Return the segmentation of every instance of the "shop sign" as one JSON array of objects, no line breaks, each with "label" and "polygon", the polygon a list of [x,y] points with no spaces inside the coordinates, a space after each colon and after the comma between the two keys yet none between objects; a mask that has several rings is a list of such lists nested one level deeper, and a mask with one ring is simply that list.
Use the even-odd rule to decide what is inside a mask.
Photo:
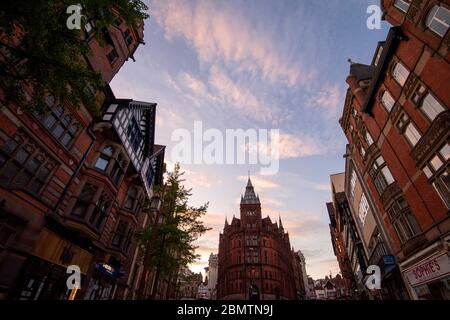
[{"label": "shop sign", "polygon": [[432,257],[418,263],[406,271],[405,272],[406,277],[411,285],[412,286],[416,286],[433,280],[438,279],[450,274],[450,259],[446,252],[440,255]]}]

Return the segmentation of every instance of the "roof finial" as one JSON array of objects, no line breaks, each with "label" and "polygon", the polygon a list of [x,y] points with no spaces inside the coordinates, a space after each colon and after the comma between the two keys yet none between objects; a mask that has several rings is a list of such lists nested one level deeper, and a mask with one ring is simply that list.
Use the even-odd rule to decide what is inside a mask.
[{"label": "roof finial", "polygon": [[347,60],[350,65],[352,65],[356,63],[352,61],[350,57],[348,60]]}]

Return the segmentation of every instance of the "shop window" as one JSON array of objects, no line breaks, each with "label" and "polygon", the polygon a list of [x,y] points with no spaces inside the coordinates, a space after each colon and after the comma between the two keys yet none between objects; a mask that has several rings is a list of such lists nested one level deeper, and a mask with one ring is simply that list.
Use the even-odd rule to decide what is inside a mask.
[{"label": "shop window", "polygon": [[402,244],[406,242],[421,232],[419,227],[414,216],[410,210],[408,205],[405,199],[402,197],[395,200],[392,205],[388,208],[387,212],[393,226]]},{"label": "shop window", "polygon": [[55,164],[32,140],[22,135],[6,140],[0,150],[0,184],[10,187],[20,188],[25,190],[38,196],[49,179],[54,168]]},{"label": "shop window", "polygon": [[374,162],[371,169],[370,170],[370,174],[378,191],[380,195],[384,192],[387,187],[395,181],[393,177],[382,156],[379,156]]},{"label": "shop window", "polygon": [[438,193],[445,205],[450,209],[450,166],[449,162],[450,154],[450,146],[448,142],[445,142],[432,156],[427,163],[422,169],[425,174],[431,183]]},{"label": "shop window", "polygon": [[445,36],[449,28],[450,24],[450,10],[442,6],[435,5],[430,11],[427,16],[426,21],[426,26],[435,33],[441,37]]}]

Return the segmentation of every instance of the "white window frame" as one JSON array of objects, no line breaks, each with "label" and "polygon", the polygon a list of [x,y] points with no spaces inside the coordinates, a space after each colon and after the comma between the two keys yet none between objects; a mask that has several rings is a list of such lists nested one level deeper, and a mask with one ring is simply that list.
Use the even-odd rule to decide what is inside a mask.
[{"label": "white window frame", "polygon": [[410,1],[406,0],[395,0],[394,5],[396,8],[405,13],[409,10],[410,4],[411,4]]},{"label": "white window frame", "polygon": [[415,126],[411,123],[413,122],[409,122],[406,127],[404,133],[404,135],[410,144],[414,147],[418,142],[421,138],[422,136]]},{"label": "white window frame", "polygon": [[[425,23],[427,27],[428,28],[434,33],[441,37],[444,37],[447,33],[450,26],[450,23],[444,20],[443,21],[440,17],[436,17],[440,14],[444,14],[446,13],[449,17],[450,20],[450,10],[442,6],[435,5],[429,12],[426,18],[426,22]],[[432,27],[433,23],[438,23],[442,25],[447,28],[445,32],[443,33],[442,33],[438,30]]]},{"label": "white window frame", "polygon": [[390,112],[395,104],[395,100],[388,90],[384,90],[381,96],[381,102],[384,107]]}]

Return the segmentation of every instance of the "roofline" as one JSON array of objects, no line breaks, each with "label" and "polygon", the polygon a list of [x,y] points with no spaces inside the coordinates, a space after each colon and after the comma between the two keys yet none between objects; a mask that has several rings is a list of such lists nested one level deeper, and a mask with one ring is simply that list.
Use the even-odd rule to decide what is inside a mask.
[{"label": "roofline", "polygon": [[385,73],[384,72],[388,64],[389,59],[395,51],[398,45],[400,40],[404,38],[402,31],[400,26],[396,26],[391,28],[389,32],[384,46],[382,55],[379,63],[375,70],[375,73],[370,86],[365,100],[362,109],[362,111],[370,115],[372,114],[373,100],[380,83],[384,78]]}]

